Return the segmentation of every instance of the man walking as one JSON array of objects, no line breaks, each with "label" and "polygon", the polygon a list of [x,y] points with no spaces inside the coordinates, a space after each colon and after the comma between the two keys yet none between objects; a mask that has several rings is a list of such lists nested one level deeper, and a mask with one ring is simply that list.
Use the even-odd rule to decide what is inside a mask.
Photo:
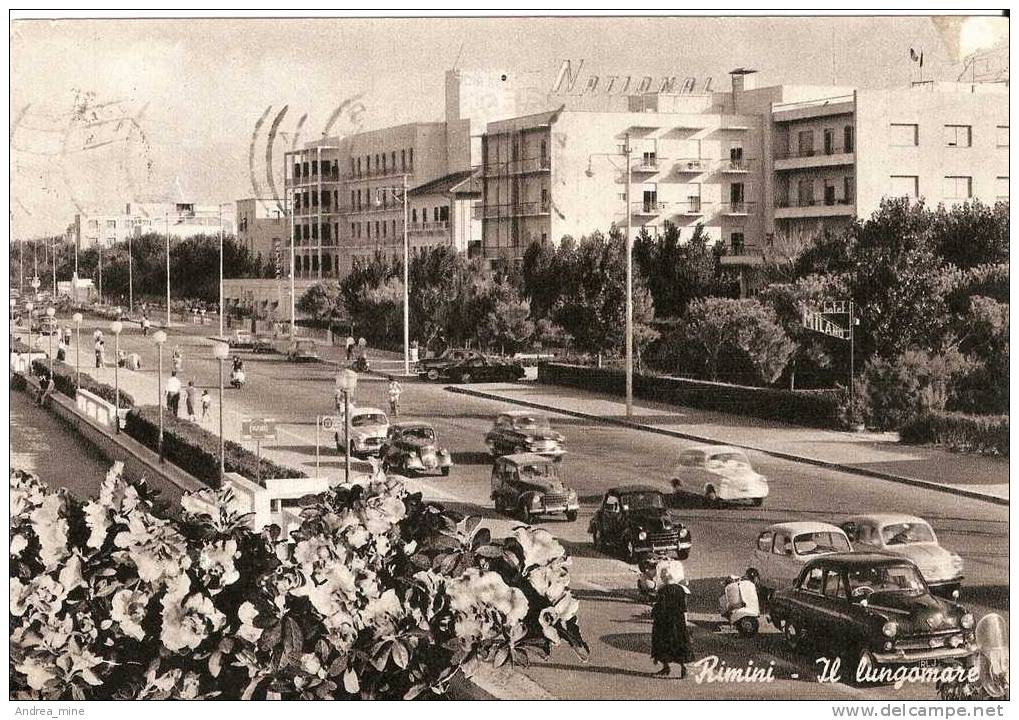
[{"label": "man walking", "polygon": [[390,413],[391,417],[397,417],[399,414],[399,400],[402,393],[402,386],[394,377],[390,376],[389,381],[388,389],[387,393],[390,407]]},{"label": "man walking", "polygon": [[195,423],[197,420],[195,407],[196,408],[198,401],[198,390],[194,384],[194,380],[190,380],[186,390],[186,408],[188,420]]},{"label": "man walking", "polygon": [[353,357],[354,349],[356,343],[355,340],[352,336],[348,336],[345,341],[346,349],[346,354],[347,362],[350,363]]},{"label": "man walking", "polygon": [[182,386],[180,381],[177,377],[176,371],[172,371],[171,376],[167,382],[166,388],[167,396],[167,406],[169,410],[174,417],[178,417],[180,395]]}]

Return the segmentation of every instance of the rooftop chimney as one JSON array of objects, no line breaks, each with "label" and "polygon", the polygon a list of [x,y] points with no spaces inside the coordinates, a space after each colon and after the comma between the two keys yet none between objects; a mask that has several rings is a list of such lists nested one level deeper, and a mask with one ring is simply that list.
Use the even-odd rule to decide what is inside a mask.
[{"label": "rooftop chimney", "polygon": [[732,79],[732,91],[735,93],[744,91],[754,89],[755,85],[754,78],[749,77],[757,72],[755,69],[745,68],[740,67],[733,70],[729,73]]}]

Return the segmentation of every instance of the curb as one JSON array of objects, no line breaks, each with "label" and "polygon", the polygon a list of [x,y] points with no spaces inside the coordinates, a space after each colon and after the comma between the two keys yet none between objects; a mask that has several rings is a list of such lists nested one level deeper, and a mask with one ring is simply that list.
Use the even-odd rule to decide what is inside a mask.
[{"label": "curb", "polygon": [[[968,489],[949,486],[926,480],[813,458],[767,449],[735,442],[728,442],[727,444],[785,460],[824,468],[942,492],[1005,506],[1009,506],[1009,499],[999,497]],[[633,429],[705,443],[718,444],[717,439],[641,424],[635,422],[564,409],[545,404],[509,398],[492,393],[462,387],[446,386],[446,391],[535,408],[555,413],[617,425]]]}]

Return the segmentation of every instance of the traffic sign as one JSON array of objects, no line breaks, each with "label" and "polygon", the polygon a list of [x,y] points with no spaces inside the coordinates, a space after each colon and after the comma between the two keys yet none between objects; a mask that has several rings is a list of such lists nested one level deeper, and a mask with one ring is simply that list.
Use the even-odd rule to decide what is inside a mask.
[{"label": "traffic sign", "polygon": [[803,326],[808,329],[833,337],[844,340],[849,340],[851,336],[850,330],[833,322],[822,314],[809,312],[804,312],[803,319]]},{"label": "traffic sign", "polygon": [[323,430],[330,431],[338,430],[343,425],[343,421],[340,416],[330,415],[320,416],[320,425]]},{"label": "traffic sign", "polygon": [[242,421],[242,439],[247,440],[261,440],[270,439],[275,440],[277,436],[276,431],[276,420],[264,418],[253,418],[249,420]]}]

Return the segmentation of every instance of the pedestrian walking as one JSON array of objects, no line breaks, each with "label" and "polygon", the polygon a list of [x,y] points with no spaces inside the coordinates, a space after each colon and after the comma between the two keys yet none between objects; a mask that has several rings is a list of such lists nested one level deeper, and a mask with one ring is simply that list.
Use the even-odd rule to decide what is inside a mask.
[{"label": "pedestrian walking", "polygon": [[349,363],[353,357],[354,349],[356,342],[354,338],[348,335],[345,342],[347,362]]},{"label": "pedestrian walking", "polygon": [[402,393],[402,386],[394,377],[390,376],[387,393],[390,407],[390,415],[396,418],[399,414],[399,400]]},{"label": "pedestrian walking", "polygon": [[105,340],[100,338],[99,345],[99,355],[100,367],[106,367],[105,354]]},{"label": "pedestrian walking", "polygon": [[180,346],[176,345],[173,350],[172,355],[172,368],[174,372],[179,372],[182,368],[182,352]]},{"label": "pedestrian walking", "polygon": [[186,392],[186,407],[188,420],[194,422],[197,420],[195,407],[196,409],[198,398],[198,390],[194,384],[194,380],[190,380],[188,384]]},{"label": "pedestrian walking", "polygon": [[61,362],[64,362],[66,358],[66,352],[67,348],[63,338],[61,337],[58,341],[57,354],[56,359]]},{"label": "pedestrian walking", "polygon": [[64,329],[64,341],[66,346],[70,346],[72,342],[72,330],[70,326],[66,326]]},{"label": "pedestrian walking", "polygon": [[203,390],[201,397],[202,417],[202,421],[204,422],[207,416],[211,406],[211,397],[208,390]]},{"label": "pedestrian walking", "polygon": [[94,346],[95,366],[97,369],[102,367],[102,346],[103,342],[100,338],[96,338]]},{"label": "pedestrian walking", "polygon": [[686,621],[687,607],[687,597],[690,592],[686,585],[682,567],[678,562],[661,563],[661,572],[657,599],[652,609],[652,627],[651,660],[663,666],[656,674],[663,677],[671,674],[670,663],[680,663],[680,678],[685,677],[686,673],[685,663],[692,661],[691,643]]},{"label": "pedestrian walking", "polygon": [[147,316],[143,315],[141,323],[142,324],[143,336],[148,336],[151,324]]},{"label": "pedestrian walking", "polygon": [[168,409],[173,416],[177,418],[179,411],[179,403],[182,386],[180,381],[177,377],[176,371],[172,371],[171,376],[167,382],[166,388],[167,396],[166,400]]}]

